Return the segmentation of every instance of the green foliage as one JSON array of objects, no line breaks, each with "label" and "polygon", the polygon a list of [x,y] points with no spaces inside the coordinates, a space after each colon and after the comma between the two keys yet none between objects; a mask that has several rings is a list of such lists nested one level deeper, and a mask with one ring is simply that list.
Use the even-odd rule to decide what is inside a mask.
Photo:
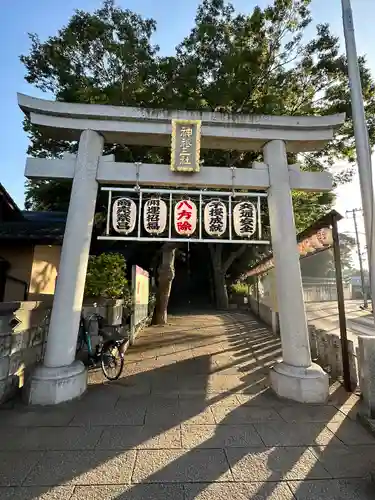
[{"label": "green foliage", "polygon": [[133,295],[132,291],[131,286],[127,283],[122,296],[121,298],[124,300],[124,308],[123,310],[124,316],[128,317],[133,313],[134,307]]},{"label": "green foliage", "polygon": [[232,295],[247,296],[248,294],[248,285],[244,283],[236,282],[230,286],[230,292]]},{"label": "green foliage", "polygon": [[126,277],[126,263],[123,255],[116,253],[103,253],[97,256],[90,256],[89,261],[85,289],[85,296],[92,298],[104,298],[115,299],[122,298],[129,299],[130,295],[130,291]]},{"label": "green foliage", "polygon": [[[314,38],[306,39],[306,29],[312,22],[309,7],[311,0],[275,0],[266,8],[255,7],[250,13],[237,13],[232,5],[220,0],[203,0],[198,8],[193,28],[177,47],[174,54],[162,58],[151,41],[157,23],[115,5],[114,0],[105,0],[101,8],[92,13],[77,11],[56,35],[42,42],[36,34],[31,35],[31,48],[28,54],[20,56],[26,70],[26,80],[40,89],[50,92],[60,101],[160,108],[217,111],[231,114],[318,115],[345,112],[348,119],[324,151],[290,155],[290,162],[299,161],[304,171],[328,171],[337,159],[355,162],[355,148],[346,59],[341,50],[338,38],[333,36],[327,24],[316,25]],[[333,194],[294,192],[293,197],[297,231],[303,230],[330,208],[335,200]],[[65,186],[56,198],[53,193],[58,191],[59,182],[31,181],[27,184],[27,207],[54,209],[67,207],[69,188]],[[169,149],[115,144],[106,147],[106,153],[114,153],[117,161],[169,163]],[[44,137],[36,128],[24,122],[31,141],[29,154],[42,157],[59,156],[65,151],[76,151],[77,144]],[[254,160],[261,160],[259,152],[202,150],[204,164],[228,167],[249,168]],[[371,146],[375,144],[375,86],[364,58],[360,58],[361,77]],[[255,256],[255,249],[250,245],[241,257],[242,270]],[[227,244],[221,253],[222,263],[231,262],[230,255],[236,249]],[[348,171],[335,178],[336,183],[348,182],[352,174]],[[267,207],[264,207],[264,217],[267,222]]]},{"label": "green foliage", "polygon": [[44,180],[28,180],[26,183],[26,193],[25,208],[42,211],[62,211],[66,212],[68,211],[71,188],[71,181],[56,181],[52,180],[48,181]]}]

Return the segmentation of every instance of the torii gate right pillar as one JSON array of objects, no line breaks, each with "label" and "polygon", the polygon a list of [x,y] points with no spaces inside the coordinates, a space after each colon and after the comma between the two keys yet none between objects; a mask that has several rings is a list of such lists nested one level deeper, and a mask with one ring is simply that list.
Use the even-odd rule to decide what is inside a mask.
[{"label": "torii gate right pillar", "polygon": [[321,403],[327,401],[329,390],[329,381],[328,376],[321,367],[312,362],[309,343],[308,329],[304,304],[302,284],[290,184],[285,142],[281,140],[274,140],[267,143],[263,149],[265,162],[268,166],[270,181],[268,201],[273,250],[275,261],[276,280],[283,361],[273,367],[270,374],[272,388],[279,396],[302,402],[313,403]]}]

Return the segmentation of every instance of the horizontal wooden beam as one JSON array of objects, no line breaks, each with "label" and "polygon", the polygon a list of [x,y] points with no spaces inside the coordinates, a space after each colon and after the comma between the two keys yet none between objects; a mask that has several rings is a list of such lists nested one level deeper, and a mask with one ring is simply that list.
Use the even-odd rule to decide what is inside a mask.
[{"label": "horizontal wooden beam", "polygon": [[[202,166],[201,171],[196,173],[177,173],[171,171],[169,165],[151,164],[141,164],[139,168],[139,184],[143,186],[170,187],[175,186],[199,188],[232,188],[232,171],[228,168],[222,167]],[[75,159],[69,157],[62,159],[50,159],[28,158],[26,163],[25,176],[29,178],[50,179],[68,179],[74,177]],[[98,183],[116,185],[135,185],[137,176],[137,166],[133,163],[119,163],[107,160],[104,156],[100,162],[97,174]],[[302,172],[295,166],[291,166],[289,172],[291,189],[314,192],[326,192],[332,190],[332,176],[325,172]],[[270,187],[267,164],[255,163],[252,168],[239,168],[235,170],[234,189],[259,190],[266,190]]]}]

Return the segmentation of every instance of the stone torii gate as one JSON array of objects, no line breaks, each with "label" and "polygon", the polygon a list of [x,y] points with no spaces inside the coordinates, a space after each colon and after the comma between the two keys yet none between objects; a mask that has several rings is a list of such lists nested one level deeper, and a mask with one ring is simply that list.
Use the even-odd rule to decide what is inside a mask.
[{"label": "stone torii gate", "polygon": [[288,165],[287,152],[297,153],[322,149],[327,142],[333,138],[334,130],[344,122],[344,115],[304,117],[232,115],[205,112],[165,111],[101,105],[73,104],[37,99],[18,94],[18,103],[22,110],[43,133],[55,138],[79,141],[78,155],[68,155],[61,159],[27,159],[25,174],[27,178],[50,179],[74,179],[70,202],[44,361],[34,372],[29,383],[28,399],[31,404],[55,404],[78,397],[86,390],[87,374],[84,365],[75,359],[75,348],[81,310],[98,187],[101,184],[134,184],[138,176],[139,185],[158,186],[230,187],[232,183],[231,171],[213,166],[204,166],[200,172],[186,174],[171,172],[168,165],[142,164],[138,173],[134,164],[114,162],[114,157],[102,157],[104,143],[135,144],[155,146],[169,146],[172,129],[171,119],[201,120],[201,148],[263,151],[264,163],[255,163],[252,169],[236,169],[236,189],[268,191],[268,202],[273,251],[275,262],[283,360],[271,369],[271,386],[278,395],[302,402],[324,402],[328,396],[328,376],[317,364],[312,364],[304,304],[291,193],[291,188],[306,191],[331,191],[332,177],[326,173],[301,172],[298,165]]}]

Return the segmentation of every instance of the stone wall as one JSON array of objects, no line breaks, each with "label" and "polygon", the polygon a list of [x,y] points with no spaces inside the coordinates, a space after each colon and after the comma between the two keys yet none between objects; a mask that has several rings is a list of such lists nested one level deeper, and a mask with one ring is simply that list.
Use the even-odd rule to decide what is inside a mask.
[{"label": "stone wall", "polygon": [[256,300],[253,296],[248,296],[248,307],[257,317],[261,319],[264,323],[272,328],[273,333],[278,334],[280,331],[279,326],[279,322],[278,313],[272,310],[270,306],[260,300]]},{"label": "stone wall", "polygon": [[[96,320],[89,323],[90,318],[94,313],[101,315],[104,319],[104,325],[107,327],[123,327],[120,331],[121,335],[125,336],[129,334],[126,330],[126,325],[123,325],[124,299],[101,299],[97,304],[94,300],[86,299],[83,304],[82,313],[86,323],[86,328],[89,328],[89,332],[91,337],[91,342],[94,349],[100,340],[98,333],[98,324]],[[84,346],[84,350],[86,350],[86,346]],[[111,334],[114,334],[113,329]]]},{"label": "stone wall", "polygon": [[272,326],[272,310],[266,305],[259,301],[259,302],[254,298],[250,296],[248,300],[249,307],[252,312],[256,315],[265,323],[270,326]]},{"label": "stone wall", "polygon": [[[30,372],[35,365],[43,359],[45,345],[47,338],[49,321],[52,305],[52,296],[50,300],[41,301],[7,302],[0,303],[0,404],[13,396],[23,387]],[[103,315],[105,324],[109,327],[114,327],[120,331],[121,336],[129,335],[127,329],[129,325],[123,324],[123,318],[124,300],[100,300],[96,308],[91,300],[85,300],[83,307],[83,315],[87,319],[95,312]],[[93,348],[99,341],[97,329],[97,322],[93,320],[90,331]],[[142,329],[146,320],[137,326]],[[150,316],[146,314],[147,319]]]},{"label": "stone wall", "polygon": [[[320,365],[330,376],[334,380],[338,380],[343,378],[342,358],[341,349],[341,341],[340,336],[334,333],[319,329],[309,324],[309,332],[311,352],[313,361]],[[274,333],[279,333],[279,326],[278,313],[274,312],[269,306],[261,301],[258,302],[254,297],[249,296],[248,302],[250,311],[259,318],[266,324],[271,327]],[[360,381],[359,368],[360,363],[365,361],[359,361],[358,350],[352,340],[348,340],[351,379],[353,387],[357,387]]]},{"label": "stone wall", "polygon": [[[311,353],[312,359],[324,369],[330,376],[334,380],[343,379],[342,353],[341,337],[337,334],[320,329],[318,329],[312,325],[309,325],[309,333]],[[350,369],[351,383],[353,388],[357,387],[359,383],[359,364],[357,348],[352,340],[347,340],[348,345]]]},{"label": "stone wall", "polygon": [[51,308],[51,302],[44,302],[28,301],[26,302],[8,302],[0,303],[0,403],[10,398],[21,388],[22,388],[31,369],[43,356],[45,342],[48,330],[48,326]]},{"label": "stone wall", "polygon": [[[52,304],[52,300],[40,301],[8,302],[0,303],[0,404],[15,395],[23,386],[32,368],[43,358],[45,345],[47,337],[49,320]],[[104,316],[107,325],[121,325],[123,300],[107,300],[100,303],[99,307],[95,308],[90,302],[83,304],[83,315],[88,318],[94,311]],[[96,331],[91,331],[93,346],[98,342],[99,338]],[[93,322],[94,329],[97,322]]]},{"label": "stone wall", "polygon": [[[324,279],[312,278],[304,277],[302,281],[304,300],[305,303],[316,302],[322,302],[337,301],[337,287],[335,279]],[[347,283],[343,283],[343,291],[345,300],[350,300],[352,297],[352,288],[351,284]]]}]

